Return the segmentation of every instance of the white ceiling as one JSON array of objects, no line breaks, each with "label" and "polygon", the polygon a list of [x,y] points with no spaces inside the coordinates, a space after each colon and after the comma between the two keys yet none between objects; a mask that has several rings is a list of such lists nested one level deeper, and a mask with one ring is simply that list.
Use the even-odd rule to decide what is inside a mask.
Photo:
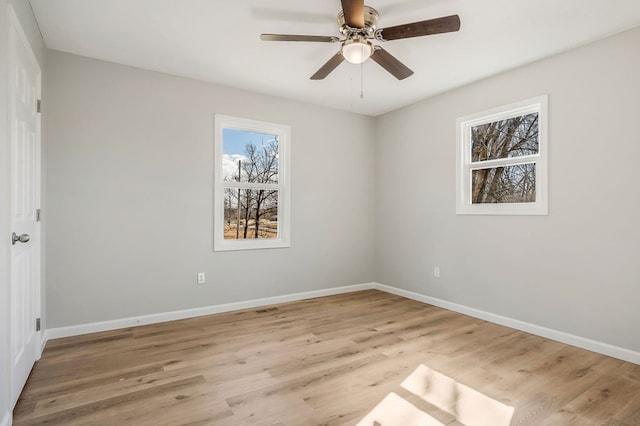
[{"label": "white ceiling", "polygon": [[[46,44],[49,48],[137,67],[375,116],[442,92],[640,25],[640,0],[366,0],[380,13],[379,28],[455,14],[460,16],[462,29],[458,32],[381,43],[385,49],[415,71],[415,75],[399,82],[370,59],[361,67],[344,62],[324,80],[312,81],[308,78],[340,49],[337,43],[263,42],[259,38],[260,33],[339,35],[335,16],[341,8],[339,0],[30,0]],[[364,98],[360,98],[361,81],[364,88]]]}]

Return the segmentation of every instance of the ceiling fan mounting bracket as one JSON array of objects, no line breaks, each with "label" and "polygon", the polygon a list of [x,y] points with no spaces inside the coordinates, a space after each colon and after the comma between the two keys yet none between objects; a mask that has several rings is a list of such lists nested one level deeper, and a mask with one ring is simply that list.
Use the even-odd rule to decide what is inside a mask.
[{"label": "ceiling fan mounting bracket", "polygon": [[374,38],[378,41],[386,42],[387,40],[384,39],[382,35],[383,29],[377,29],[374,31],[373,38]]}]

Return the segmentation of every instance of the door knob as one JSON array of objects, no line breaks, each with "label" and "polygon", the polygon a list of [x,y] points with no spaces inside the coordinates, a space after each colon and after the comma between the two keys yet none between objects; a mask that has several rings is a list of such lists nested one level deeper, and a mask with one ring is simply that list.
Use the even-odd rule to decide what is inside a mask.
[{"label": "door knob", "polygon": [[26,243],[30,240],[30,236],[27,234],[21,234],[19,237],[15,232],[13,233],[12,234],[12,245],[15,245],[16,243],[17,242]]}]

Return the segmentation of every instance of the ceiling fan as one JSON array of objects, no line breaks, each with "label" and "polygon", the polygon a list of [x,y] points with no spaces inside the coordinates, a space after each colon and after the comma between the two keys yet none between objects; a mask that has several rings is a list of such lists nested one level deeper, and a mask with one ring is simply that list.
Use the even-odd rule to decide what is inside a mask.
[{"label": "ceiling fan", "polygon": [[370,58],[398,79],[402,80],[412,75],[413,71],[381,47],[373,44],[370,40],[387,41],[458,31],[460,27],[460,20],[458,15],[454,15],[384,28],[377,28],[379,14],[374,8],[364,5],[364,0],[341,0],[342,8],[337,18],[342,38],[333,36],[271,34],[261,34],[261,40],[266,41],[291,41],[341,43],[341,50],[325,63],[310,79],[315,80],[320,80],[325,78],[339,65],[346,59],[350,63],[359,64]]}]

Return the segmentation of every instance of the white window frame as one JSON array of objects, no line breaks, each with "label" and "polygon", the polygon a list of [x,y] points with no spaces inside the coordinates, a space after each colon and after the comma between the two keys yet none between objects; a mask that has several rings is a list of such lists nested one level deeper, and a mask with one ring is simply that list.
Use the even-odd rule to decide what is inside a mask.
[{"label": "white window frame", "polygon": [[[504,106],[458,118],[456,124],[456,214],[495,215],[548,215],[547,142],[547,108],[548,98],[546,94],[538,97],[532,98]],[[538,154],[532,155],[476,162],[471,162],[471,129],[476,126],[528,114],[539,113]],[[536,163],[536,201],[531,203],[501,203],[473,204],[471,190],[472,170],[490,167],[496,167],[524,163]]]},{"label": "white window frame", "polygon": [[[216,114],[214,122],[215,133],[214,142],[214,212],[213,216],[214,224],[214,251],[225,251],[290,247],[290,153],[291,127],[287,125],[230,116],[226,115]],[[244,130],[259,133],[278,135],[278,158],[279,162],[278,177],[278,183],[270,184],[228,181],[224,181],[222,166],[223,162],[223,129]],[[277,189],[279,197],[278,202],[278,238],[250,239],[224,239],[224,188],[255,189]]]}]

